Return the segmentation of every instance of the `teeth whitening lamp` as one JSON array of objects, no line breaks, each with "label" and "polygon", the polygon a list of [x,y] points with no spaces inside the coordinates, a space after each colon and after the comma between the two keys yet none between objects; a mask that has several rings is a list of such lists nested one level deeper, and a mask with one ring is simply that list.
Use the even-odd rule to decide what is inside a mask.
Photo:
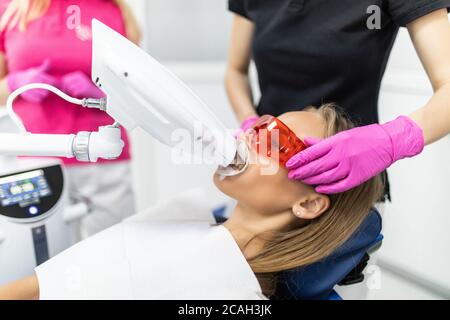
[{"label": "teeth whitening lamp", "polygon": [[[107,96],[103,99],[76,99],[47,84],[29,84],[13,92],[7,100],[8,115],[18,129],[0,133],[0,158],[10,159],[14,156],[58,157],[75,158],[81,162],[95,162],[99,159],[115,159],[121,155],[124,145],[121,137],[120,124],[130,131],[140,127],[168,147],[176,147],[179,142],[171,136],[176,129],[189,133],[193,143],[201,144],[204,148],[192,148],[203,152],[194,156],[206,157],[204,150],[209,151],[208,157],[213,159],[219,168],[218,172],[223,178],[239,174],[246,169],[248,162],[248,148],[246,143],[235,139],[233,135],[197,96],[175,76],[141,49],[99,21],[93,20],[93,47],[92,80]],[[0,285],[27,275],[36,266],[68,246],[68,231],[66,222],[75,220],[86,212],[86,208],[73,208],[61,215],[61,203],[65,193],[63,174],[63,169],[58,162],[34,167],[4,169],[0,173],[0,261],[8,261],[0,266]],[[97,132],[82,132],[71,134],[32,134],[27,131],[21,120],[15,113],[13,107],[13,101],[24,92],[33,89],[42,89],[51,91],[67,101],[82,107],[98,109],[108,113],[116,122],[110,126],[100,127]]]},{"label": "teeth whitening lamp", "polygon": [[[172,137],[173,131],[182,129],[189,132],[194,142],[203,144],[201,150],[209,150],[213,159],[219,167],[219,174],[225,177],[239,174],[244,171],[248,163],[248,148],[245,143],[236,139],[204,103],[179,79],[144,51],[122,36],[97,20],[93,20],[93,55],[92,80],[106,95],[106,99],[76,99],[47,84],[32,84],[22,87],[11,94],[7,103],[7,108],[12,119],[21,130],[22,134],[0,134],[0,154],[7,155],[76,157],[78,161],[95,162],[99,159],[114,159],[120,156],[124,145],[121,139],[119,125],[123,126],[130,132],[139,127],[167,146],[175,147],[178,142]],[[109,114],[116,122],[110,126],[102,127],[96,132],[81,132],[69,135],[44,135],[27,133],[21,121],[13,111],[13,100],[24,92],[36,88],[49,90],[66,100],[84,107],[99,109]]]}]

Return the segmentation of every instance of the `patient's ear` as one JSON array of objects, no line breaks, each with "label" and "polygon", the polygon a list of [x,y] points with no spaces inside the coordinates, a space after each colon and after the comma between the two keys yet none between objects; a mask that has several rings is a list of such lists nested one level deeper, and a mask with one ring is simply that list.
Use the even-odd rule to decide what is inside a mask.
[{"label": "patient's ear", "polygon": [[293,205],[292,209],[295,216],[301,219],[312,220],[317,218],[327,210],[329,209],[330,205],[330,200],[328,196],[320,194],[314,193],[300,199]]}]

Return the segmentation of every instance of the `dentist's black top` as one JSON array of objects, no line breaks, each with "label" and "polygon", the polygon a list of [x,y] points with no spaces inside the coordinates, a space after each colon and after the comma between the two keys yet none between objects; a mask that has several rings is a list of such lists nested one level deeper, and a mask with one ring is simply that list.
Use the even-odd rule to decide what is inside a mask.
[{"label": "dentist's black top", "polygon": [[258,113],[277,115],[311,105],[319,106],[324,103],[333,102],[344,108],[354,121],[362,125],[378,122],[378,99],[381,82],[391,50],[399,28],[435,10],[450,7],[450,0],[229,0],[229,9],[234,12],[252,21],[256,25],[252,49],[258,73],[262,97],[258,106]]}]

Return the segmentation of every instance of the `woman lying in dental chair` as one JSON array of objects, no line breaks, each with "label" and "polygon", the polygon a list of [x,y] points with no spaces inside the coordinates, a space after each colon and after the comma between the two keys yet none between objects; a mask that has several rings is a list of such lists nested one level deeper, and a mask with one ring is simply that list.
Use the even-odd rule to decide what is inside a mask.
[{"label": "woman lying in dental chair", "polygon": [[[242,135],[251,145],[251,163],[246,171],[238,176],[222,179],[216,174],[213,181],[222,192],[239,201],[231,216],[223,225],[216,225],[204,218],[211,208],[197,204],[202,202],[201,195],[191,194],[179,199],[177,203],[170,203],[160,206],[113,227],[71,248],[37,268],[35,275],[0,289],[0,298],[7,299],[260,299],[272,297],[277,289],[277,277],[281,272],[312,264],[328,257],[346,242],[358,229],[368,215],[371,208],[380,197],[382,190],[381,178],[377,177],[345,193],[328,196],[316,193],[313,187],[289,180],[284,159],[270,156],[274,146],[261,149],[262,131],[254,130]],[[332,106],[327,105],[317,109],[311,108],[306,111],[286,113],[278,118],[266,119],[266,126],[276,126],[283,130],[290,130],[300,139],[307,137],[324,138],[350,128],[352,124]],[[268,167],[280,167],[276,172],[269,173]],[[182,214],[182,219],[176,218],[177,214]],[[261,123],[257,123],[254,128],[258,129]],[[313,186],[315,181],[308,181]]]}]

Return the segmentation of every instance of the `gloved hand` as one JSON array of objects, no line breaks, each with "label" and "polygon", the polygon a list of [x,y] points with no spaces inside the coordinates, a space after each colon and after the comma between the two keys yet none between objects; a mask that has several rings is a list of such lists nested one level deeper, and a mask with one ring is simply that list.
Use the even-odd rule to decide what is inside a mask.
[{"label": "gloved hand", "polygon": [[314,139],[304,139],[309,148],[291,158],[287,164],[290,179],[299,180],[309,185],[317,186],[316,191],[323,194],[333,194],[345,192],[365,182],[385,170],[398,160],[408,157],[412,157],[422,152],[424,145],[424,137],[421,129],[412,119],[402,116],[383,125],[373,125],[352,129],[338,134],[322,141],[318,141]]},{"label": "gloved hand", "polygon": [[105,96],[103,92],[95,86],[95,85],[91,80],[85,73],[80,71],[78,71],[67,74],[61,78],[60,89],[67,94],[76,98],[101,98]]},{"label": "gloved hand", "polygon": [[242,123],[240,129],[244,132],[245,132],[249,129],[259,120],[259,116],[255,115],[254,115],[246,118]]},{"label": "gloved hand", "polygon": [[[7,84],[11,92],[25,85],[33,83],[43,83],[55,86],[57,82],[56,78],[48,74],[51,67],[50,61],[47,58],[40,66],[21,71],[12,72],[8,74],[7,79]],[[40,103],[49,95],[49,91],[40,89],[33,89],[21,94],[21,97],[26,100],[33,103]]]},{"label": "gloved hand", "polygon": [[248,130],[259,120],[259,116],[255,115],[254,115],[247,117],[242,123],[239,130],[235,133],[235,135],[236,137],[244,133]]}]

